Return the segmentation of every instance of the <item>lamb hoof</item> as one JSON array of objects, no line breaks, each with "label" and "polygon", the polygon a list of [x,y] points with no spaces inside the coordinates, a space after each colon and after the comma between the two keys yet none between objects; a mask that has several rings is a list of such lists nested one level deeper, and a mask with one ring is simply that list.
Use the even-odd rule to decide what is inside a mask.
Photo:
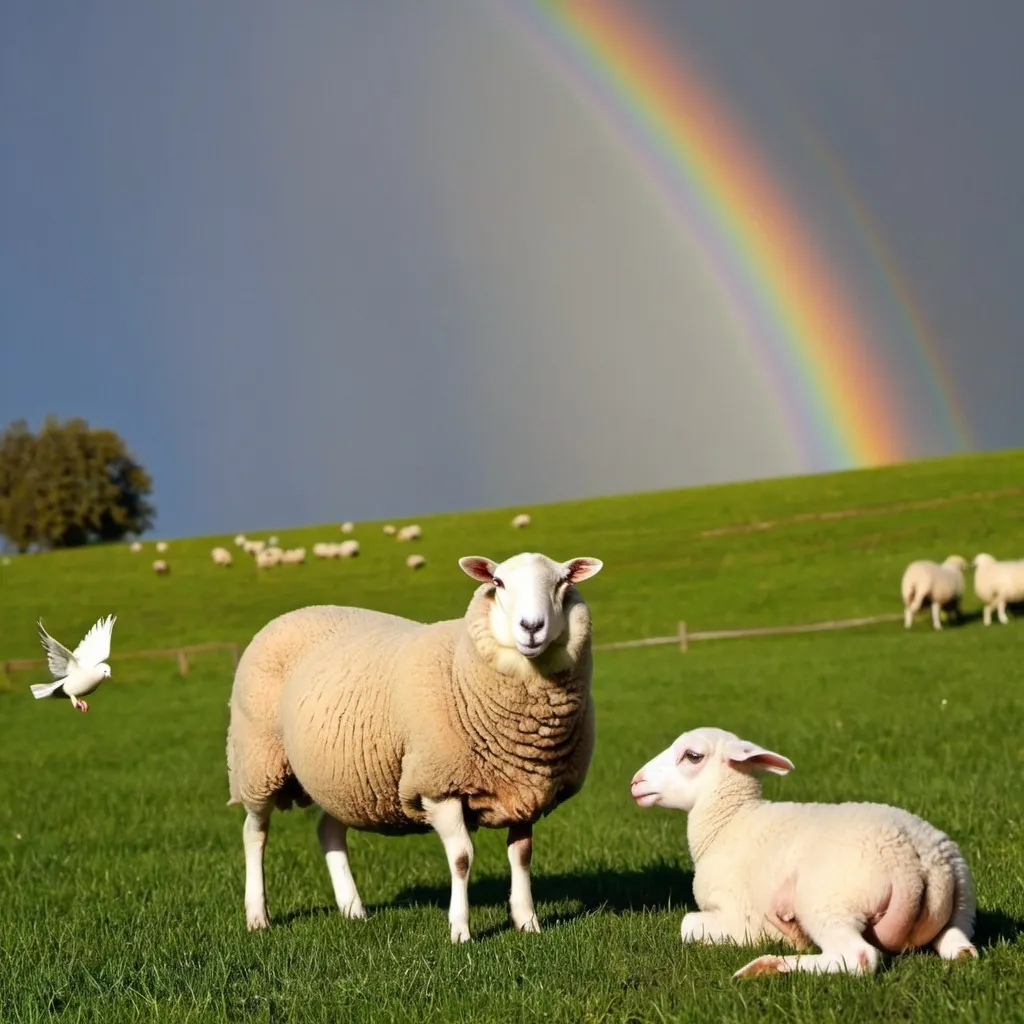
[{"label": "lamb hoof", "polygon": [[528,933],[539,933],[541,930],[537,916],[534,914],[528,918],[521,922],[513,922],[517,931]]},{"label": "lamb hoof", "polygon": [[963,961],[979,958],[979,954],[976,948],[972,944],[961,948],[950,958],[954,961]]},{"label": "lamb hoof", "polygon": [[247,927],[249,931],[269,930],[270,924],[265,908],[254,912],[247,912]]},{"label": "lamb hoof", "polygon": [[367,914],[364,907],[359,899],[357,899],[343,906],[339,906],[339,911],[342,916],[349,919],[367,919]]},{"label": "lamb hoof", "polygon": [[452,923],[451,928],[451,943],[456,944],[469,942],[471,937],[468,924],[458,924]]},{"label": "lamb hoof", "polygon": [[782,957],[774,955],[766,955],[758,958],[749,963],[736,972],[733,977],[738,979],[755,977],[769,974],[788,973],[789,968]]}]

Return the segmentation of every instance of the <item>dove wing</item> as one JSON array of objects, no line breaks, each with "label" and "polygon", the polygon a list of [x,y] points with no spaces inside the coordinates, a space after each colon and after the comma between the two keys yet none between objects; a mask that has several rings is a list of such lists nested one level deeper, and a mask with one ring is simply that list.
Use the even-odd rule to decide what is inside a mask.
[{"label": "dove wing", "polygon": [[75,657],[69,650],[47,633],[40,618],[38,625],[42,645],[47,654],[48,666],[51,673],[55,679],[62,679],[67,675],[71,668],[75,667],[76,661]]},{"label": "dove wing", "polygon": [[90,669],[95,667],[106,660],[110,652],[112,630],[116,617],[109,614],[106,618],[101,618],[92,626],[73,653],[74,659],[84,668]]}]

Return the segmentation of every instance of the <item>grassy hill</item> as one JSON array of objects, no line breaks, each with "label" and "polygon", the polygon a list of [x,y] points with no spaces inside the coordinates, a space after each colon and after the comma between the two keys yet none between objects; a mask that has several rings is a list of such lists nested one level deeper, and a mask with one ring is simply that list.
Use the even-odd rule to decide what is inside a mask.
[{"label": "grassy hill", "polygon": [[[447,943],[447,870],[437,837],[351,837],[353,868],[372,917],[351,923],[330,914],[330,885],[315,841],[312,811],[275,816],[266,858],[272,932],[254,937],[243,929],[240,814],[227,808],[223,753],[231,664],[222,652],[198,656],[184,680],[171,660],[117,660],[116,653],[211,641],[246,642],[270,617],[299,605],[322,602],[359,604],[425,619],[461,615],[474,586],[455,565],[460,554],[504,557],[523,549],[603,558],[606,569],[581,587],[591,605],[597,642],[673,633],[680,618],[694,630],[795,623],[899,611],[899,577],[909,559],[989,551],[1000,557],[1024,556],[1024,451],[830,475],[530,507],[534,525],[514,532],[510,509],[420,518],[423,540],[399,545],[375,524],[359,523],[360,558],[257,571],[244,555],[227,571],[211,564],[209,548],[232,538],[170,539],[170,576],[154,576],[152,543],[136,555],[123,545],[16,558],[0,568],[0,659],[37,657],[36,618],[69,645],[101,614],[116,612],[114,674],[79,716],[63,702],[33,703],[26,690],[40,673],[16,672],[0,702],[0,894],[0,1021],[59,1020],[644,1020],[1021,1019],[1024,1002],[1024,895],[1022,621],[986,629],[975,619],[936,635],[923,617],[912,632],[889,623],[843,633],[698,644],[684,656],[672,647],[598,653],[594,677],[600,739],[585,791],[538,826],[533,872],[543,934],[523,937],[506,928],[507,869],[502,834],[478,833],[470,899],[474,943],[455,950]],[[683,815],[634,807],[627,789],[633,771],[682,731],[699,724],[721,725],[791,756],[798,771],[767,786],[775,798],[891,800],[922,814],[960,840],[979,885],[981,962],[951,967],[926,954],[904,957],[872,979],[793,977],[739,985],[728,976],[754,955],[745,949],[682,949],[677,928],[691,897]],[[286,546],[341,539],[337,524],[277,531],[237,526],[257,537],[275,531]],[[414,574],[403,563],[412,550],[426,555],[427,567]]]}]

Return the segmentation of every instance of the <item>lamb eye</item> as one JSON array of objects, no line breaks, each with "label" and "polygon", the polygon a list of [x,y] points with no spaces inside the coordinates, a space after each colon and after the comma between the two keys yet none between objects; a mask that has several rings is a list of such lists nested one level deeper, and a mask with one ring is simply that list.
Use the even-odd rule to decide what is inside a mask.
[{"label": "lamb eye", "polygon": [[684,752],[684,758],[690,763],[695,765],[700,763],[704,758],[705,754],[689,749]]},{"label": "lamb eye", "polygon": [[504,583],[500,578],[496,577],[492,577],[492,582],[495,587],[499,589],[504,588]]}]

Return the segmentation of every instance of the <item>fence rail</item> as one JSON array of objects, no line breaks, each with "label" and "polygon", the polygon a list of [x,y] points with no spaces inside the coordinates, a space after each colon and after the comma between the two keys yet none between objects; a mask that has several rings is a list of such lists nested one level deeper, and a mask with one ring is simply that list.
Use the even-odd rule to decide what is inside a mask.
[{"label": "fence rail", "polygon": [[[239,658],[239,644],[224,642],[210,642],[196,645],[179,646],[163,649],[119,652],[111,654],[108,661],[115,661],[137,659],[150,659],[170,657],[176,658],[180,675],[184,678],[189,672],[189,655],[225,650],[230,652],[233,665],[236,669]],[[3,673],[10,680],[11,672],[48,666],[45,658],[36,659],[10,659],[2,662]]]},{"label": "fence rail", "polygon": [[614,642],[594,645],[594,650],[613,650],[677,644],[682,652],[687,652],[690,642],[698,641],[809,633],[853,628],[902,620],[902,613],[887,614],[805,624],[723,630],[689,631],[685,622],[680,620],[677,633],[673,635]]}]

